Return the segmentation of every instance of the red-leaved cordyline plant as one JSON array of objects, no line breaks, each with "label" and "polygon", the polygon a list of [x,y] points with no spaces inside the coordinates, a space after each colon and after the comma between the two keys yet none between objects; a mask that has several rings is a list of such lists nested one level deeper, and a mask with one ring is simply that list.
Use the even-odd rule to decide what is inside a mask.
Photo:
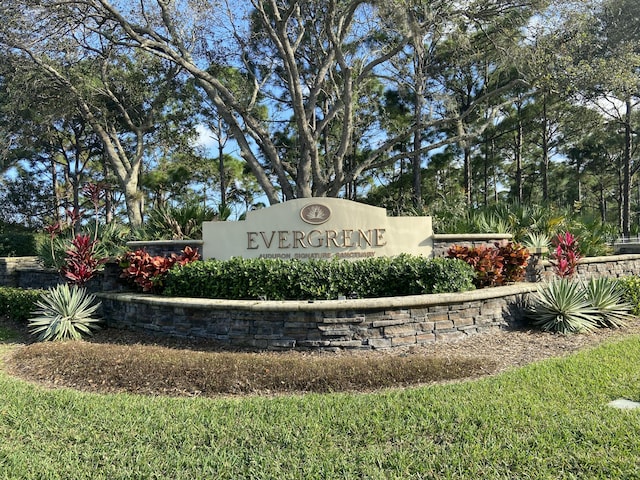
[{"label": "red-leaved cordyline plant", "polygon": [[70,284],[74,285],[83,286],[97,274],[102,264],[105,263],[106,259],[96,259],[94,255],[94,247],[97,242],[91,240],[89,236],[78,234],[72,241],[72,248],[66,251],[65,265],[61,266],[61,272]]},{"label": "red-leaved cordyline plant", "polygon": [[503,259],[499,254],[498,250],[494,248],[481,245],[473,247],[454,245],[449,248],[447,256],[450,258],[456,258],[464,261],[468,264],[473,267],[476,274],[474,281],[474,285],[478,288],[501,285],[504,280],[502,275]]},{"label": "red-leaved cordyline plant", "polygon": [[104,186],[100,183],[91,183],[91,182],[84,185],[82,191],[84,195],[88,198],[96,212],[99,208],[100,202],[104,196],[105,190]]},{"label": "red-leaved cordyline plant", "polygon": [[553,242],[556,247],[550,256],[550,261],[553,266],[554,272],[559,278],[568,278],[572,276],[576,273],[578,263],[581,257],[578,248],[578,244],[576,238],[569,232],[557,235]]},{"label": "red-leaved cordyline plant", "polygon": [[526,275],[526,270],[530,256],[529,252],[523,245],[516,243],[504,241],[505,242],[497,242],[494,244],[503,260],[502,261],[503,264],[502,273],[505,282],[518,282],[523,280]]},{"label": "red-leaved cordyline plant", "polygon": [[144,292],[159,292],[162,288],[162,281],[167,272],[175,265],[183,265],[199,259],[199,254],[197,250],[188,246],[183,249],[181,256],[173,253],[168,257],[160,256],[152,256],[142,249],[126,253],[120,263],[123,270],[121,277],[125,279]]},{"label": "red-leaved cordyline plant", "polygon": [[45,232],[49,234],[51,238],[55,238],[56,237],[62,232],[62,228],[59,222],[44,228]]},{"label": "red-leaved cordyline plant", "polygon": [[455,245],[450,247],[447,253],[447,257],[461,259],[474,268],[476,275],[474,281],[475,287],[480,288],[503,285],[507,283],[520,281],[524,278],[529,257],[529,253],[522,245],[509,242],[496,243],[492,246],[479,245],[474,247]]}]

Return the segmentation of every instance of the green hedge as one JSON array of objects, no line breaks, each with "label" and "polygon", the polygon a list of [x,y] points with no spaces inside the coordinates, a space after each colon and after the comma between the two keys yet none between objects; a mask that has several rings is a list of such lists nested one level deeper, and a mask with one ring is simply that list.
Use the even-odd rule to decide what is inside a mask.
[{"label": "green hedge", "polygon": [[232,299],[306,300],[333,299],[343,296],[358,297],[379,297],[464,291],[473,289],[474,272],[470,266],[460,260],[440,258],[430,259],[406,255],[391,258],[381,257],[352,262],[337,260],[328,261],[316,260],[247,259],[235,258],[224,261],[213,260],[194,262],[171,270],[166,277],[163,294],[169,296]]},{"label": "green hedge", "polygon": [[44,290],[15,288],[11,287],[0,287],[0,315],[7,315],[16,320],[25,321],[32,317],[32,313],[35,309],[35,303],[44,292]]},{"label": "green hedge", "polygon": [[36,238],[35,234],[27,232],[19,232],[0,229],[0,257],[10,257],[31,256],[35,256],[37,253]]},{"label": "green hedge", "polygon": [[618,279],[620,283],[624,289],[624,300],[632,306],[632,314],[640,317],[640,277],[636,276],[626,276]]}]

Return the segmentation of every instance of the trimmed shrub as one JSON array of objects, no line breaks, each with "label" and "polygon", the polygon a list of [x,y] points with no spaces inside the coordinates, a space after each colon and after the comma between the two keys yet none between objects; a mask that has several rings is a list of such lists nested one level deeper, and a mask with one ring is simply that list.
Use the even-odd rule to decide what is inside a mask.
[{"label": "trimmed shrub", "polygon": [[431,293],[449,293],[469,290],[473,288],[473,279],[475,275],[472,269],[464,262],[458,260],[439,257],[424,263],[421,278],[429,281],[418,280],[424,282],[423,287]]},{"label": "trimmed shrub", "polygon": [[0,257],[36,256],[37,252],[36,233],[14,230],[7,228],[0,229]]},{"label": "trimmed shrub", "polygon": [[36,303],[44,293],[44,290],[14,288],[12,287],[0,287],[0,315],[8,315],[13,319],[19,321],[25,321],[29,319],[33,311],[36,307]]},{"label": "trimmed shrub", "polygon": [[453,259],[430,259],[405,255],[392,258],[380,257],[351,262],[338,260],[325,261],[321,260],[246,259],[237,257],[224,261],[214,260],[190,263],[170,270],[165,277],[164,295],[190,297],[232,299],[309,300],[334,299],[340,296],[353,297],[378,297],[462,291],[473,289],[473,269],[461,261]]},{"label": "trimmed shrub", "polygon": [[623,297],[626,302],[630,304],[631,308],[631,313],[637,316],[640,316],[640,276],[626,276],[628,277],[623,277],[618,280],[623,290]]}]

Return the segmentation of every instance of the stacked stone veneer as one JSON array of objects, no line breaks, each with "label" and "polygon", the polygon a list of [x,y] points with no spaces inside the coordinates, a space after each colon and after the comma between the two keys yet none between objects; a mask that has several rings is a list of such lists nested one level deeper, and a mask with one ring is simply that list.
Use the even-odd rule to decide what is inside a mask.
[{"label": "stacked stone veneer", "polygon": [[42,266],[38,261],[38,257],[2,257],[0,260],[0,286],[29,288],[22,284],[21,279],[23,279],[33,272],[42,272]]},{"label": "stacked stone veneer", "polygon": [[454,294],[443,294],[385,298],[307,302],[293,301],[230,301],[203,299],[170,298],[147,295],[104,293],[99,295],[103,304],[103,314],[109,326],[138,329],[182,337],[206,338],[229,345],[265,349],[335,349],[339,348],[368,349],[416,345],[440,341],[450,341],[501,327],[516,322],[523,295],[535,291],[536,285],[524,283],[518,285]]},{"label": "stacked stone veneer", "polygon": [[[630,254],[628,255],[621,255],[594,257],[584,258],[580,260],[577,269],[577,274],[580,278],[585,279],[604,276],[612,278],[617,278],[630,275],[640,275],[640,254]],[[528,276],[527,281],[534,282],[553,278],[554,274],[553,269],[553,265],[547,260],[536,261],[534,268],[528,272]]]},{"label": "stacked stone veneer", "polygon": [[[58,271],[51,269],[45,269],[36,257],[0,257],[0,286],[10,287],[42,289],[52,287],[65,281]],[[109,261],[105,265],[103,270],[87,284],[87,289],[93,292],[121,290],[125,289],[125,285],[119,278],[121,270],[116,261]]]}]

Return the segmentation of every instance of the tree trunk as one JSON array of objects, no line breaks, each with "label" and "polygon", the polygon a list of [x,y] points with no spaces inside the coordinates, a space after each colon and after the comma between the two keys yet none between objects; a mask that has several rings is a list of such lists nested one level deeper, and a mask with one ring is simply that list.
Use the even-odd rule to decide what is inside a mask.
[{"label": "tree trunk", "polygon": [[413,40],[415,56],[414,63],[415,76],[414,101],[414,115],[415,131],[413,137],[412,168],[412,178],[413,182],[412,195],[412,199],[413,207],[419,212],[423,209],[422,190],[422,158],[421,151],[423,139],[423,110],[425,89],[424,86],[424,54],[423,37],[415,35]]},{"label": "tree trunk", "polygon": [[516,200],[521,204],[523,200],[523,186],[522,163],[523,139],[523,127],[521,115],[522,113],[522,108],[520,104],[518,104],[517,111],[517,123],[515,145],[515,163],[516,165],[515,180]]},{"label": "tree trunk", "polygon": [[138,190],[138,186],[137,182],[130,182],[124,186],[124,194],[127,213],[130,225],[133,227],[138,227],[142,225],[143,221],[143,215],[144,203],[142,197],[142,193]]},{"label": "tree trunk", "polygon": [[[113,206],[112,189],[105,183],[104,191],[105,213],[105,223],[110,224],[113,220],[114,217]],[[105,180],[108,178],[108,167],[106,162],[102,162],[103,172],[103,176]]]},{"label": "tree trunk", "polygon": [[577,201],[580,202],[582,201],[582,190],[581,177],[582,163],[579,157],[577,160],[576,158],[576,169],[577,191]]},{"label": "tree trunk", "polygon": [[422,170],[421,153],[420,151],[422,143],[422,138],[421,127],[419,126],[414,134],[412,158],[412,178],[413,182],[412,195],[412,200],[414,208],[419,212],[423,209],[422,192]]},{"label": "tree trunk", "polygon": [[631,190],[631,153],[632,131],[631,126],[632,106],[631,99],[626,99],[626,109],[624,125],[625,131],[625,139],[623,165],[623,180],[622,203],[622,231],[624,236],[629,236],[630,232],[631,220],[630,222],[631,214],[630,198]]},{"label": "tree trunk", "polygon": [[473,185],[472,176],[471,153],[471,149],[465,141],[464,148],[464,181],[465,197],[467,206],[471,206],[472,202],[472,189]]},{"label": "tree trunk", "polygon": [[52,204],[54,219],[54,223],[61,224],[60,209],[61,200],[60,196],[58,177],[55,159],[51,158],[50,164],[50,168],[52,180],[53,196],[53,206]]},{"label": "tree trunk", "polygon": [[484,169],[483,174],[484,179],[483,192],[483,202],[485,207],[488,206],[489,191],[489,163],[491,156],[490,146],[492,143],[492,141],[485,137],[484,142],[484,148],[485,152],[483,165]]},{"label": "tree trunk", "polygon": [[218,142],[218,154],[219,166],[220,182],[220,186],[221,198],[219,211],[222,217],[222,213],[226,208],[226,202],[227,204],[226,195],[225,172],[224,167],[224,163],[223,146],[221,142]]},{"label": "tree trunk", "polygon": [[542,127],[542,162],[541,166],[542,182],[542,196],[543,202],[548,202],[549,198],[548,169],[549,171],[549,122],[547,114],[547,97],[544,93],[542,100],[543,104]]}]

